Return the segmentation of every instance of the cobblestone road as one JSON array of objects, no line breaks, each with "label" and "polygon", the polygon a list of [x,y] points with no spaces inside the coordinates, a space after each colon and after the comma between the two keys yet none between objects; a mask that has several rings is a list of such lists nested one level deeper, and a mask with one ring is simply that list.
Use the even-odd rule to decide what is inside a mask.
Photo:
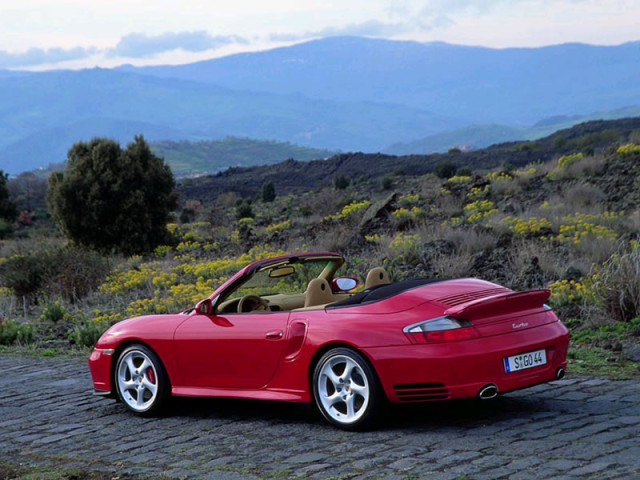
[{"label": "cobblestone road", "polygon": [[242,401],[191,399],[179,400],[170,416],[145,420],[126,412],[123,406],[113,401],[93,396],[89,371],[84,358],[35,358],[2,354],[0,358],[0,459],[18,463],[60,465],[123,474],[165,475],[171,478],[247,479],[277,478],[404,479],[459,479],[640,478],[640,384],[635,381],[617,382],[599,378],[575,376],[551,384],[509,394],[491,402],[469,401],[391,409],[377,430],[363,433],[346,433],[324,424],[311,409],[289,404]]}]

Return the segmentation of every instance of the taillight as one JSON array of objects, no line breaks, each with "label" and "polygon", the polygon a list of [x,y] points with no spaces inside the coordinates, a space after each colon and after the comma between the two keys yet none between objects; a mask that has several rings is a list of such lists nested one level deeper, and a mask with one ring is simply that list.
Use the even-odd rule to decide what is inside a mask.
[{"label": "taillight", "polygon": [[404,327],[403,331],[413,343],[433,343],[448,342],[466,340],[479,337],[479,333],[472,323],[466,320],[453,318],[448,316],[443,316],[417,323]]}]

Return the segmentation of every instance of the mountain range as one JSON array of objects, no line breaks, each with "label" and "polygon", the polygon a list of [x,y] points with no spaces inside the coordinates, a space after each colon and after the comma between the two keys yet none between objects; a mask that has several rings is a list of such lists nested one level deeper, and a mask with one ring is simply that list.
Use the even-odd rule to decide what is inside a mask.
[{"label": "mountain range", "polygon": [[0,72],[0,169],[14,173],[65,160],[67,150],[77,141],[103,135],[125,143],[142,133],[148,141],[198,141],[236,137],[273,140],[328,150],[410,153],[439,151],[464,143],[476,148],[500,141],[536,138],[587,119],[631,117],[640,113],[640,41],[609,47],[573,44],[536,48],[493,49],[434,43],[403,42],[352,37],[334,37],[261,52],[245,53],[186,65],[34,72]]}]

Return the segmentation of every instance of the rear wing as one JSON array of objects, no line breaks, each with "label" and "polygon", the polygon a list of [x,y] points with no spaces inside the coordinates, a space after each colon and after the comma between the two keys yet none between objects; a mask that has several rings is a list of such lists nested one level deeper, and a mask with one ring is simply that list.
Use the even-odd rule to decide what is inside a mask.
[{"label": "rear wing", "polygon": [[551,294],[550,290],[545,289],[543,290],[534,290],[522,292],[508,292],[472,301],[451,307],[444,312],[444,315],[467,320],[472,320],[487,317],[495,317],[539,308],[543,308],[545,303]]}]

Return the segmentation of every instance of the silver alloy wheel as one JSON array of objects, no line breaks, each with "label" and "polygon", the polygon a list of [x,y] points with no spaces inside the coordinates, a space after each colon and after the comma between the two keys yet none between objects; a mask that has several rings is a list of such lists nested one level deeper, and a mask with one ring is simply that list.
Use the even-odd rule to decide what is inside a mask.
[{"label": "silver alloy wheel", "polygon": [[122,399],[130,409],[136,412],[141,413],[150,409],[154,404],[158,395],[158,372],[153,362],[146,353],[140,350],[135,349],[127,352],[120,358],[117,370],[117,379],[119,392]]},{"label": "silver alloy wheel", "polygon": [[360,365],[352,357],[345,355],[337,355],[328,359],[321,367],[317,380],[317,390],[320,403],[325,413],[338,423],[347,425],[356,422],[366,413],[370,398],[370,387],[365,373]]}]

